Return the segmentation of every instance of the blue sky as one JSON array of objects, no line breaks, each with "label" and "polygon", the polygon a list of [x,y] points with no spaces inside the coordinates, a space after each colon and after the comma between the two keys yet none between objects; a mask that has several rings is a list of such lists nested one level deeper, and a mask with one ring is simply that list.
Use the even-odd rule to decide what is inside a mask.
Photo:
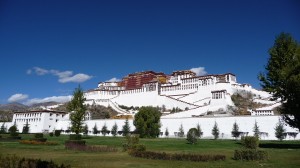
[{"label": "blue sky", "polygon": [[0,104],[16,101],[27,104],[52,100],[66,100],[79,83],[84,90],[95,88],[100,81],[105,81],[115,78],[119,79],[130,73],[148,70],[161,71],[169,74],[175,70],[182,70],[200,67],[209,74],[215,74],[231,72],[237,75],[237,80],[241,83],[248,83],[256,88],[260,88],[257,74],[263,70],[269,56],[267,51],[273,44],[275,37],[281,32],[287,32],[292,34],[294,38],[300,41],[300,3],[296,0],[285,0],[279,1],[273,0],[259,1],[255,0],[235,1],[216,0],[208,1],[130,1],[81,1],[73,0],[63,1],[59,0],[29,1],[0,0],[0,70],[1,74],[0,89]]}]

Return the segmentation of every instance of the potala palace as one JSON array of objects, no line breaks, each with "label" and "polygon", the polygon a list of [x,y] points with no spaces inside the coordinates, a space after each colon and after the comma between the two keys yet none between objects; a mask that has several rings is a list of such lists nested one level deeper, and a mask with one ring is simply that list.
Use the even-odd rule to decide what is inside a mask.
[{"label": "potala palace", "polygon": [[[253,135],[253,126],[256,121],[261,131],[261,139],[276,139],[274,129],[281,116],[275,115],[273,109],[281,104],[270,100],[271,95],[266,92],[257,90],[253,88],[248,84],[239,84],[235,75],[230,73],[212,75],[198,76],[193,72],[189,70],[175,71],[170,75],[160,72],[149,71],[134,73],[123,77],[121,81],[113,82],[100,82],[96,88],[85,92],[86,104],[94,104],[112,107],[116,111],[121,115],[129,115],[133,116],[137,111],[133,110],[124,110],[122,106],[130,107],[153,106],[162,108],[161,127],[162,137],[164,136],[163,132],[168,128],[171,137],[176,137],[179,128],[182,123],[186,134],[190,128],[196,127],[199,122],[202,129],[204,138],[212,138],[211,130],[216,121],[220,130],[220,138],[231,138],[231,132],[234,121],[239,125],[240,131],[248,135]],[[30,132],[50,132],[56,129],[63,130],[67,130],[70,126],[69,114],[65,112],[42,110],[39,111],[15,112],[12,123],[5,123],[7,127],[15,123],[20,131],[27,122],[30,124]],[[253,102],[263,103],[264,107],[253,109],[248,109],[248,115],[234,116],[229,109],[235,107],[231,97],[234,93],[251,92],[254,96]],[[88,126],[90,133],[96,124],[99,130],[105,124],[109,130],[116,123],[120,131],[124,123],[125,119],[110,119],[92,120],[87,112],[86,118],[85,122]],[[285,127],[287,134],[300,131],[285,125]],[[181,112],[169,113],[173,108],[181,109]],[[131,130],[134,130],[132,119],[130,119]],[[295,139],[300,139],[299,134]]]}]

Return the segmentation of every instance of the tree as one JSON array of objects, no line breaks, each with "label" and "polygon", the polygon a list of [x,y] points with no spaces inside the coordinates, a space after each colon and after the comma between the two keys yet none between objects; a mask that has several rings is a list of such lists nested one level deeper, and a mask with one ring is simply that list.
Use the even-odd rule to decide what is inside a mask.
[{"label": "tree", "polygon": [[277,124],[276,123],[275,131],[275,135],[278,140],[282,141],[285,137],[286,133],[285,135],[285,129],[283,123],[279,120]]},{"label": "tree", "polygon": [[180,137],[184,137],[184,129],[182,123],[179,128],[179,131],[178,136]]},{"label": "tree", "polygon": [[134,119],[133,124],[136,128],[136,132],[140,135],[141,138],[146,138],[144,137],[151,138],[155,138],[159,136],[161,124],[160,126],[160,118],[161,114],[157,108],[148,106],[149,107],[142,107],[140,108],[138,113],[136,113]]},{"label": "tree", "polygon": [[115,137],[117,135],[118,127],[116,123],[116,121],[111,130],[111,134]]},{"label": "tree", "polygon": [[83,134],[86,135],[88,134],[88,125],[86,123],[85,126],[83,128]]},{"label": "tree", "polygon": [[10,127],[8,131],[9,131],[11,137],[17,137],[19,135],[18,130],[16,125],[14,123],[14,125]]},{"label": "tree", "polygon": [[236,120],[234,124],[233,123],[232,133],[231,131],[232,137],[234,137],[236,139],[240,136],[239,127],[237,123],[236,124]]},{"label": "tree", "polygon": [[165,136],[168,137],[169,136],[169,132],[167,127],[165,131]]},{"label": "tree", "polygon": [[5,121],[1,126],[0,130],[0,134],[5,134],[7,132],[7,128],[5,126]]},{"label": "tree", "polygon": [[198,139],[200,135],[199,136],[199,132],[197,128],[192,128],[188,131],[187,136],[187,141],[191,144],[196,144],[197,143],[197,139]]},{"label": "tree", "polygon": [[98,133],[98,129],[96,124],[95,122],[95,126],[93,128],[93,134],[97,135],[96,134]]},{"label": "tree", "polygon": [[216,121],[212,130],[212,134],[214,137],[214,139],[218,139],[219,135],[219,129],[217,124]]},{"label": "tree", "polygon": [[122,134],[123,136],[127,136],[130,132],[130,127],[129,122],[127,117],[126,119],[122,129]]},{"label": "tree", "polygon": [[68,103],[67,108],[68,110],[72,112],[70,116],[71,124],[71,131],[76,133],[77,134],[78,134],[83,131],[82,130],[83,126],[82,127],[85,114],[87,108],[85,104],[84,106],[84,101],[86,100],[84,96],[83,90],[82,90],[79,85],[78,89],[77,87],[73,93],[73,97],[72,100]]},{"label": "tree", "polygon": [[25,125],[23,127],[22,133],[24,134],[28,134],[29,132],[29,127],[28,120]]},{"label": "tree", "polygon": [[199,137],[200,139],[202,137],[203,133],[199,123],[198,123],[196,127],[197,131],[198,131]]},{"label": "tree", "polygon": [[106,135],[108,130],[106,124],[107,123],[105,123],[102,128],[101,131],[102,135],[106,136],[104,135]]},{"label": "tree", "polygon": [[272,94],[274,100],[279,99],[283,105],[278,109],[283,116],[284,121],[292,127],[300,129],[300,45],[290,34],[286,33],[280,33],[276,38],[273,46],[270,48],[269,53],[270,56],[267,64],[265,67],[265,72],[258,75],[260,82],[261,80],[261,85],[264,90]]},{"label": "tree", "polygon": [[260,132],[259,125],[258,127],[256,120],[253,128],[254,136],[258,138],[259,138]]}]

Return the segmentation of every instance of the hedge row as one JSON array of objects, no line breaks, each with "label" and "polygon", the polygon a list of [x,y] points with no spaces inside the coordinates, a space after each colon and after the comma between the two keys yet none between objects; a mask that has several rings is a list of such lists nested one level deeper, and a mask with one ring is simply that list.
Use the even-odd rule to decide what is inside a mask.
[{"label": "hedge row", "polygon": [[40,145],[58,145],[58,143],[56,142],[49,142],[51,141],[45,142],[33,140],[20,140],[19,143],[21,144],[25,144]]},{"label": "hedge row", "polygon": [[56,164],[52,161],[44,161],[39,159],[35,159],[21,158],[14,155],[5,155],[7,156],[0,155],[0,168],[38,168],[69,168],[72,166],[62,164],[60,165]]},{"label": "hedge row", "polygon": [[118,150],[117,148],[108,146],[92,146],[82,145],[74,143],[66,143],[65,146],[66,149],[71,150],[87,151],[92,152],[117,152]]},{"label": "hedge row", "polygon": [[242,149],[240,150],[235,150],[233,159],[238,160],[267,160],[268,158],[268,153],[265,151],[253,149]]},{"label": "hedge row", "polygon": [[175,154],[177,153],[172,154],[163,152],[161,154],[161,152],[143,151],[132,150],[128,152],[131,156],[144,158],[148,159],[159,160],[169,160],[188,161],[201,162],[210,161],[214,161],[223,160],[223,162],[226,158],[226,156],[224,155],[209,155],[191,154]]}]

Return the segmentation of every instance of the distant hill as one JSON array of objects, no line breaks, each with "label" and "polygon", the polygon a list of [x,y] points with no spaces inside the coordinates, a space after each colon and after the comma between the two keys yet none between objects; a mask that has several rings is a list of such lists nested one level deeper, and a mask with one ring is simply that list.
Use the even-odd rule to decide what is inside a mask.
[{"label": "distant hill", "polygon": [[20,103],[8,103],[10,104],[6,104],[0,105],[0,110],[5,111],[22,111],[30,109],[28,108],[30,107]]}]

